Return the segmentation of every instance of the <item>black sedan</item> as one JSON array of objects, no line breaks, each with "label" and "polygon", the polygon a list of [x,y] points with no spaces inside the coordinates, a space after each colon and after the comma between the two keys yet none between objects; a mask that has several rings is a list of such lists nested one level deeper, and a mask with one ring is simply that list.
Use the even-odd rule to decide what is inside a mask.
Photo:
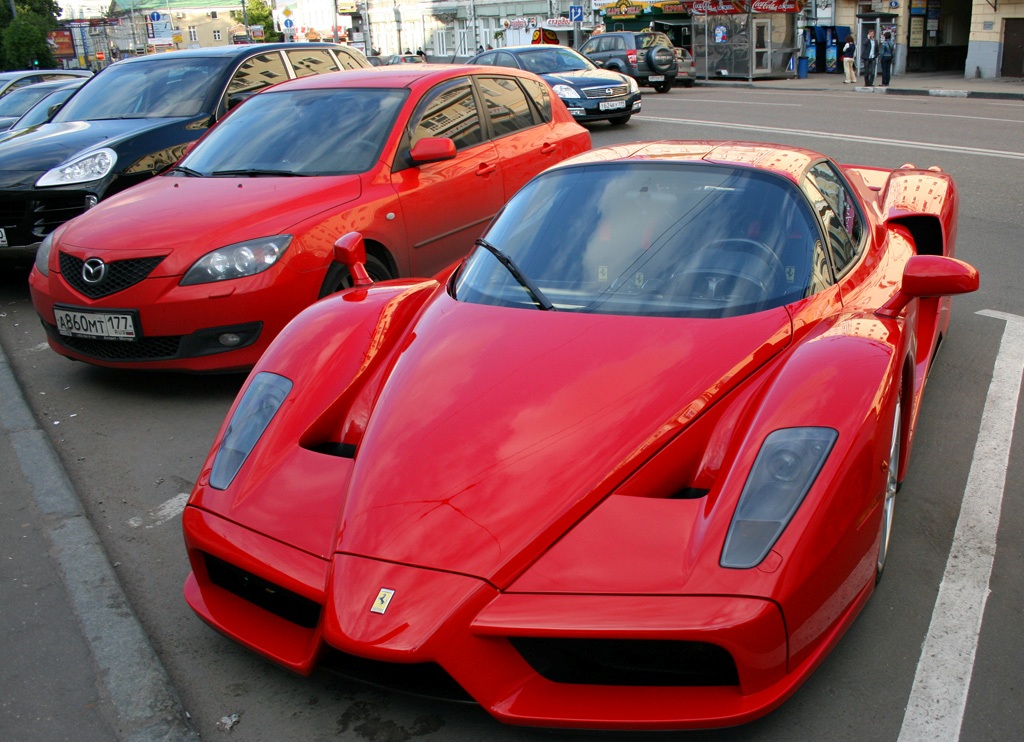
[{"label": "black sedan", "polygon": [[606,120],[615,126],[627,123],[632,115],[641,110],[641,97],[637,83],[631,77],[609,70],[600,69],[579,53],[567,47],[548,45],[525,45],[486,51],[471,58],[468,63],[522,69],[539,75],[546,80],[568,108],[574,119],[580,122]]},{"label": "black sedan", "polygon": [[104,198],[148,178],[179,159],[187,146],[236,104],[273,83],[317,73],[370,67],[363,54],[342,45],[311,43],[282,43],[192,49],[127,59],[114,64],[88,80],[50,122],[16,132],[0,144],[0,248],[35,247],[60,224],[80,214]]}]

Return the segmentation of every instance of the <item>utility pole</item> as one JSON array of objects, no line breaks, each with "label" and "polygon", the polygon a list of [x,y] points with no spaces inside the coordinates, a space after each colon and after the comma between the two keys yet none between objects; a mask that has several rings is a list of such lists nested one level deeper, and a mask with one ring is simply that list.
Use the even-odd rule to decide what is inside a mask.
[{"label": "utility pole", "polygon": [[332,26],[333,28],[333,40],[335,44],[339,43],[338,22],[338,4],[337,0],[334,0],[333,5],[333,9],[334,13]]}]

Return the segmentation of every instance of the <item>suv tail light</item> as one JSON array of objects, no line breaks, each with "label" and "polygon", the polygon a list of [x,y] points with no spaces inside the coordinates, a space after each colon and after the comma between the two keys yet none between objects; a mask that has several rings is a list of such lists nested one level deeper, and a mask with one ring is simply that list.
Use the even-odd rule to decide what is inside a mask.
[{"label": "suv tail light", "polygon": [[627,60],[629,64],[633,67],[637,67],[637,54],[636,50],[627,51]]}]

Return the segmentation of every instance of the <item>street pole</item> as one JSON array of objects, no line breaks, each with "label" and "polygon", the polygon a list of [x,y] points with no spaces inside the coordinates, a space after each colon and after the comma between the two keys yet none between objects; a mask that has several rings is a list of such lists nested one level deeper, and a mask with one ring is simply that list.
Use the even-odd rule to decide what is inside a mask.
[{"label": "street pole", "polygon": [[247,11],[246,4],[245,0],[241,0],[242,11],[243,15],[243,24],[245,28],[245,40],[247,44],[251,42],[250,35],[249,26],[247,18]]},{"label": "street pole", "polygon": [[335,44],[339,43],[338,22],[338,4],[337,0],[334,0],[333,4],[334,16],[332,25],[333,29],[333,40]]}]

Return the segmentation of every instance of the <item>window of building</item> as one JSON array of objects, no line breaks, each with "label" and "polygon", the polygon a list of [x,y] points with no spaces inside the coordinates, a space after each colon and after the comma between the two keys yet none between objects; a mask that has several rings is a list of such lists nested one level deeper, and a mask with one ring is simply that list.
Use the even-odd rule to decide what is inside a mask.
[{"label": "window of building", "polygon": [[188,26],[188,33],[190,42],[195,42],[198,40],[197,27],[195,26]]},{"label": "window of building", "polygon": [[214,30],[213,33],[213,40],[216,41],[220,41],[222,38],[221,30]]}]

